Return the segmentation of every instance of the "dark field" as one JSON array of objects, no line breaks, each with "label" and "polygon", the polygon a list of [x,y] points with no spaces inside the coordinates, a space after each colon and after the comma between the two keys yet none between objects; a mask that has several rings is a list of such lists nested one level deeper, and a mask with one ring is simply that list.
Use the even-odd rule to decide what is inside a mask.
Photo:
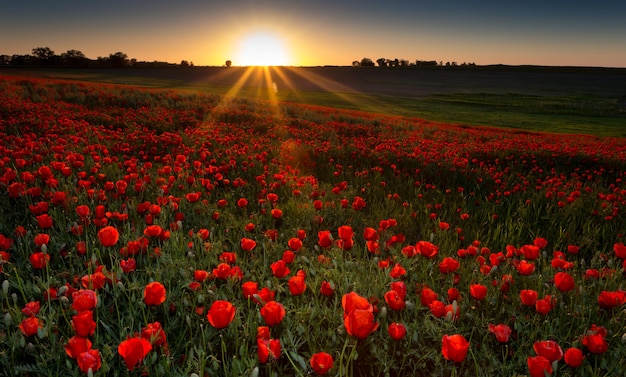
[{"label": "dark field", "polygon": [[[268,67],[271,77],[279,90],[286,89],[304,91],[342,92],[405,97],[422,97],[437,94],[485,92],[503,94],[512,93],[538,95],[567,95],[582,94],[604,96],[622,96],[626,101],[626,69],[527,67],[507,67],[492,66],[471,68],[432,68],[324,67]],[[75,70],[36,71],[32,73],[43,76],[75,78],[88,77],[96,81],[124,83],[131,79],[146,79],[145,84],[151,85],[154,80],[170,81],[183,86],[217,85],[230,86],[236,85],[249,69],[244,67],[202,67],[175,68],[135,69]],[[266,79],[261,69],[257,70],[242,83],[250,87],[267,87]]]},{"label": "dark field", "polygon": [[222,67],[97,69],[84,70],[43,69],[1,69],[0,73],[25,75],[38,77],[136,85],[156,88],[181,89],[291,102],[295,102],[421,118],[448,123],[515,128],[558,133],[585,133],[603,136],[626,137],[626,69],[561,67],[510,66],[483,66],[447,68],[311,67],[229,68]]}]

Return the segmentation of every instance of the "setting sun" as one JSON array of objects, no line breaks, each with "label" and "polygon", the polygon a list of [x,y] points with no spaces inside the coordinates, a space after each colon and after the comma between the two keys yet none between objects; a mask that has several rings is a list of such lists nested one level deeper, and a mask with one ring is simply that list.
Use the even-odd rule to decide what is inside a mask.
[{"label": "setting sun", "polygon": [[291,64],[290,57],[285,48],[283,42],[280,38],[273,34],[262,32],[246,35],[241,41],[233,64],[241,66],[282,66]]}]

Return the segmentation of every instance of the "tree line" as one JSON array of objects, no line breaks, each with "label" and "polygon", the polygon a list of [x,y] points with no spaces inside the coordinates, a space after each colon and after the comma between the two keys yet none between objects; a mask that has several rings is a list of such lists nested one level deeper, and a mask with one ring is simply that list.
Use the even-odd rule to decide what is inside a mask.
[{"label": "tree line", "polygon": [[447,62],[432,60],[419,60],[411,61],[404,59],[398,59],[378,58],[375,62],[369,58],[365,57],[360,60],[356,60],[352,62],[352,67],[372,67],[376,66],[383,67],[434,67],[443,66],[447,67],[470,66],[476,66],[475,62],[469,63],[464,62],[460,64],[454,61],[452,62]]},{"label": "tree line", "polygon": [[112,53],[107,56],[95,59],[91,59],[85,56],[81,51],[72,49],[57,55],[50,47],[37,47],[32,50],[32,54],[22,55],[0,55],[0,66],[49,66],[62,67],[85,68],[109,68],[134,67],[164,67],[179,66],[186,67],[193,66],[193,62],[183,60],[178,64],[156,61],[151,62],[139,61],[133,58],[129,58],[127,54],[120,52]]},{"label": "tree line", "polygon": [[[135,59],[122,52],[117,52],[95,59],[88,58],[81,51],[72,49],[58,55],[50,47],[37,47],[32,49],[32,53],[25,55],[0,55],[0,66],[44,66],[86,68],[111,68],[134,67],[144,68],[149,67],[193,67],[194,63],[183,59],[179,64],[159,61],[148,62]],[[365,57],[352,62],[352,67],[467,67],[474,67],[475,63],[467,63],[447,62],[431,60],[415,60],[380,58],[375,61],[369,58]],[[231,68],[232,62],[228,59],[223,66]]]}]

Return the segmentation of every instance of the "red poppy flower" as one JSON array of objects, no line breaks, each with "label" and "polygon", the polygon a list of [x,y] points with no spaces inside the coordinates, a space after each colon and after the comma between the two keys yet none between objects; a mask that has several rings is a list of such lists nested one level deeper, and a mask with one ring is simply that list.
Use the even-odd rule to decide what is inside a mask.
[{"label": "red poppy flower", "polygon": [[527,276],[533,273],[535,269],[535,264],[526,260],[521,260],[520,262],[516,263],[515,262],[515,267],[519,274],[523,276]]},{"label": "red poppy flower", "polygon": [[46,253],[40,252],[35,252],[29,256],[29,260],[31,264],[34,269],[44,269],[47,265],[50,260],[50,255]]},{"label": "red poppy flower", "polygon": [[431,288],[425,287],[420,290],[419,292],[420,298],[420,303],[424,306],[428,307],[432,302],[438,298],[438,297],[437,293],[432,290]]},{"label": "red poppy flower", "polygon": [[150,306],[154,306],[162,304],[166,298],[166,289],[161,283],[157,282],[152,282],[147,284],[144,290],[144,301],[146,305]]},{"label": "red poppy flower", "polygon": [[31,336],[37,334],[39,328],[43,328],[43,325],[37,317],[26,317],[18,326],[19,330],[20,329],[24,336]]},{"label": "red poppy flower", "polygon": [[263,318],[265,322],[268,326],[274,326],[279,324],[283,319],[286,313],[286,311],[283,305],[275,301],[269,301],[260,309],[260,313]]},{"label": "red poppy flower", "polygon": [[294,252],[290,250],[287,250],[283,252],[282,259],[285,263],[290,264],[295,260],[295,256],[296,256]]},{"label": "red poppy flower", "polygon": [[96,290],[102,288],[107,281],[106,277],[101,271],[97,271],[91,274],[81,277],[81,285],[86,289],[92,289]]},{"label": "red poppy flower", "polygon": [[350,292],[342,296],[342,306],[344,310],[344,316],[357,309],[362,310],[366,310],[372,312],[374,308],[367,298],[363,297],[359,295],[355,292]]},{"label": "red poppy flower", "polygon": [[538,356],[542,356],[548,359],[550,362],[559,361],[563,358],[563,352],[561,348],[558,343],[552,340],[548,340],[546,341],[538,341],[533,344],[533,349]]},{"label": "red poppy flower", "polygon": [[72,293],[72,297],[73,301],[72,304],[72,309],[80,313],[81,312],[94,309],[97,304],[97,294],[94,290],[83,289]]},{"label": "red poppy flower", "polygon": [[109,247],[114,246],[118,242],[119,238],[119,232],[115,227],[111,226],[106,226],[99,230],[97,235],[100,242],[104,247]]},{"label": "red poppy flower", "polygon": [[236,308],[229,301],[223,300],[216,300],[212,305],[208,312],[207,317],[210,324],[217,329],[221,329],[227,327],[233,320],[235,316],[236,312]]},{"label": "red poppy flower", "polygon": [[331,245],[332,247],[333,239],[331,234],[328,230],[318,231],[318,245],[322,248],[329,248]]},{"label": "red poppy flower", "polygon": [[397,279],[405,275],[407,270],[398,263],[396,263],[390,271],[389,275],[390,275],[391,278],[396,279]]},{"label": "red poppy flower", "polygon": [[552,364],[546,357],[540,356],[529,357],[527,359],[527,363],[529,371],[531,377],[544,377],[547,375],[551,375],[553,371]]},{"label": "red poppy flower", "polygon": [[405,305],[404,297],[403,299],[398,292],[394,290],[390,290],[384,294],[384,299],[390,309],[398,311],[404,309]]},{"label": "red poppy flower", "polygon": [[452,302],[456,300],[458,301],[460,296],[460,293],[458,289],[453,287],[454,288],[449,288],[447,292],[448,296],[448,302]]},{"label": "red poppy flower", "polygon": [[613,249],[616,256],[617,257],[621,259],[626,259],[626,245],[625,245],[622,243],[615,243]]},{"label": "red poppy flower", "polygon": [[208,271],[202,270],[195,270],[194,273],[194,280],[200,282],[204,282],[209,276],[210,275]]},{"label": "red poppy flower", "polygon": [[355,240],[351,239],[346,240],[340,239],[338,240],[337,241],[337,246],[343,250],[347,251],[351,250],[354,245],[354,241]]},{"label": "red poppy flower", "polygon": [[242,284],[242,291],[244,298],[249,299],[253,299],[254,295],[258,294],[258,283],[251,281],[247,281]]},{"label": "red poppy flower", "polygon": [[300,250],[303,244],[302,240],[299,238],[290,238],[287,243],[290,250],[295,252],[296,251]]},{"label": "red poppy flower", "polygon": [[82,353],[87,351],[91,349],[92,345],[91,341],[87,338],[76,336],[71,337],[68,341],[64,346],[64,350],[69,357],[75,359]]},{"label": "red poppy flower", "polygon": [[284,260],[281,259],[271,264],[270,267],[274,276],[278,278],[282,278],[286,276],[290,273],[290,270]]},{"label": "red poppy flower", "polygon": [[605,338],[606,336],[606,330],[601,327],[593,325],[591,330],[589,330],[582,340],[583,344],[591,354],[601,354],[605,353],[608,349],[608,344]]},{"label": "red poppy flower", "polygon": [[445,274],[456,271],[460,266],[460,262],[459,261],[455,259],[450,257],[446,257],[441,261],[439,265],[439,269],[442,274]]},{"label": "red poppy flower", "polygon": [[152,237],[159,237],[163,231],[162,227],[158,225],[149,225],[144,229],[143,233],[145,236]]},{"label": "red poppy flower", "polygon": [[333,366],[333,359],[331,355],[325,352],[319,352],[311,356],[310,364],[315,373],[319,375],[326,375]]},{"label": "red poppy flower", "polygon": [[305,280],[304,276],[297,275],[292,277],[288,280],[288,285],[290,293],[295,296],[300,295],[305,291],[306,287]]},{"label": "red poppy flower", "polygon": [[579,250],[579,246],[573,245],[568,245],[567,250],[569,254],[574,254],[572,255],[578,254]]},{"label": "red poppy flower", "polygon": [[344,325],[348,334],[358,339],[364,339],[377,329],[379,325],[378,323],[374,321],[374,316],[371,310],[354,309],[344,317]]},{"label": "red poppy flower", "polygon": [[554,300],[550,295],[546,295],[543,299],[538,299],[535,304],[535,308],[537,312],[543,315],[547,314],[552,310],[553,306]]},{"label": "red poppy flower", "polygon": [[255,248],[257,243],[253,240],[248,238],[242,238],[240,242],[240,246],[242,250],[248,252]]},{"label": "red poppy flower", "polygon": [[442,354],[446,359],[457,363],[461,363],[466,357],[469,349],[470,343],[466,340],[464,336],[459,334],[453,335],[444,335],[442,339]]},{"label": "red poppy flower", "polygon": [[470,285],[470,294],[474,299],[481,300],[485,299],[485,298],[487,294],[487,287],[481,284],[474,284]]},{"label": "red poppy flower", "polygon": [[598,299],[598,304],[601,308],[606,309],[610,309],[619,306],[626,305],[626,291],[617,290],[619,291],[603,291],[599,294]]},{"label": "red poppy flower", "polygon": [[83,241],[78,241],[76,244],[76,250],[79,255],[85,255],[87,251],[87,244]]},{"label": "red poppy flower", "polygon": [[320,288],[320,294],[321,294],[328,297],[333,295],[334,291],[332,284],[327,281],[323,281]]},{"label": "red poppy flower", "polygon": [[82,218],[85,218],[89,216],[90,212],[90,208],[86,205],[78,205],[75,209],[77,214]]},{"label": "red poppy flower", "polygon": [[520,291],[520,299],[523,305],[528,306],[534,306],[538,298],[538,292],[534,290],[531,290],[525,289]]},{"label": "red poppy flower", "polygon": [[98,350],[94,349],[90,349],[86,351],[79,354],[76,359],[79,369],[84,373],[89,373],[90,369],[93,373],[94,372],[100,369],[101,365],[101,356]]},{"label": "red poppy flower", "polygon": [[521,253],[523,254],[525,259],[529,260],[533,260],[538,259],[540,252],[540,248],[534,245],[523,245],[520,249]]},{"label": "red poppy flower", "polygon": [[40,247],[43,245],[45,245],[49,244],[50,240],[50,236],[48,234],[40,233],[35,236],[34,239],[35,244]]},{"label": "red poppy flower", "polygon": [[259,360],[263,364],[269,361],[277,360],[280,356],[281,352],[281,344],[279,339],[271,339],[257,338],[257,352]]},{"label": "red poppy flower", "polygon": [[71,324],[77,336],[85,338],[90,336],[94,334],[96,327],[96,323],[93,319],[93,311],[87,310],[73,316],[72,319]]},{"label": "red poppy flower", "polygon": [[437,318],[441,318],[446,315],[446,307],[445,303],[439,300],[436,299],[431,302],[430,302],[428,306],[430,311],[433,316]]},{"label": "red poppy flower", "polygon": [[245,198],[239,198],[237,202],[237,206],[241,208],[245,208],[248,204],[248,200]]},{"label": "red poppy flower", "polygon": [[132,371],[140,363],[141,363],[146,356],[152,349],[152,344],[147,340],[140,337],[134,337],[126,340],[120,343],[118,347],[118,352],[124,360],[128,370]]},{"label": "red poppy flower", "polygon": [[554,277],[554,281],[557,288],[560,292],[568,292],[574,289],[575,285],[574,278],[569,274],[565,272],[557,272]]},{"label": "red poppy flower", "polygon": [[32,317],[38,314],[40,310],[40,302],[38,301],[33,301],[26,304],[25,304],[24,308],[21,309],[22,313],[28,317]]},{"label": "red poppy flower", "polygon": [[47,214],[41,214],[43,215],[36,216],[37,221],[40,229],[49,229],[53,227],[53,221],[51,217]]},{"label": "red poppy flower", "polygon": [[266,287],[263,287],[258,293],[259,298],[260,298],[263,303],[267,303],[274,300],[275,294],[275,292]]},{"label": "red poppy flower", "polygon": [[141,335],[142,338],[150,341],[152,345],[157,346],[167,346],[167,339],[166,334],[162,328],[161,324],[158,322],[154,322],[149,324],[142,328]]},{"label": "red poppy flower", "polygon": [[229,264],[225,263],[219,263],[217,267],[212,270],[212,274],[215,278],[222,279],[227,279],[230,275],[231,277],[231,267]]},{"label": "red poppy flower", "polygon": [[388,325],[388,333],[391,337],[392,339],[396,340],[400,340],[404,338],[407,332],[406,328],[403,324],[395,322]]},{"label": "red poppy flower", "polygon": [[200,199],[201,193],[197,192],[193,192],[185,194],[185,199],[190,203],[194,203],[198,201]]},{"label": "red poppy flower", "polygon": [[542,249],[546,247],[548,242],[545,238],[538,237],[533,240],[533,242],[534,246],[539,247],[537,248]]},{"label": "red poppy flower", "polygon": [[405,299],[406,295],[406,284],[402,281],[395,281],[397,282],[393,282],[389,285],[392,290],[397,292],[402,299]]},{"label": "red poppy flower", "polygon": [[351,240],[354,234],[354,232],[351,226],[345,225],[343,225],[338,228],[338,235],[340,239],[346,241]]},{"label": "red poppy flower", "polygon": [[415,245],[416,252],[427,258],[431,258],[435,257],[438,253],[438,247],[435,245],[427,241],[420,241]]},{"label": "red poppy flower", "polygon": [[379,236],[377,231],[376,230],[376,229],[370,227],[366,227],[364,230],[364,239],[367,241],[375,241],[379,240]]},{"label": "red poppy flower", "polygon": [[567,365],[572,368],[577,368],[581,366],[584,360],[584,356],[582,351],[578,348],[573,347],[568,349],[567,349],[564,354],[564,359]]},{"label": "red poppy flower", "polygon": [[496,338],[498,342],[503,343],[508,343],[510,339],[510,336],[512,332],[512,330],[508,325],[502,324],[495,325],[491,324],[489,324],[489,332],[495,335]]},{"label": "red poppy flower", "polygon": [[123,272],[125,273],[129,273],[135,271],[137,266],[136,260],[133,258],[129,258],[126,260],[121,260],[120,262],[120,266]]}]

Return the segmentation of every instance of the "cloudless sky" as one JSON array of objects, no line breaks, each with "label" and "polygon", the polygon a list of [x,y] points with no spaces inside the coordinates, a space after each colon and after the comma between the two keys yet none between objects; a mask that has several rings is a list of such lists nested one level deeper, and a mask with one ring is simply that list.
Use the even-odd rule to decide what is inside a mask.
[{"label": "cloudless sky", "polygon": [[250,50],[250,37],[256,33],[270,35],[288,57],[284,63],[291,65],[350,65],[353,60],[387,58],[466,62],[480,64],[521,64],[626,67],[626,1],[528,0],[517,1],[467,0],[426,1],[418,0],[178,0],[115,0],[99,1],[77,0],[50,1],[14,0],[0,4],[0,54],[30,54],[35,47],[50,47],[57,55],[74,48],[92,59],[120,51],[140,61],[163,61],[178,63],[182,60],[192,61],[196,65],[223,65],[229,58],[236,66],[244,48]]}]

